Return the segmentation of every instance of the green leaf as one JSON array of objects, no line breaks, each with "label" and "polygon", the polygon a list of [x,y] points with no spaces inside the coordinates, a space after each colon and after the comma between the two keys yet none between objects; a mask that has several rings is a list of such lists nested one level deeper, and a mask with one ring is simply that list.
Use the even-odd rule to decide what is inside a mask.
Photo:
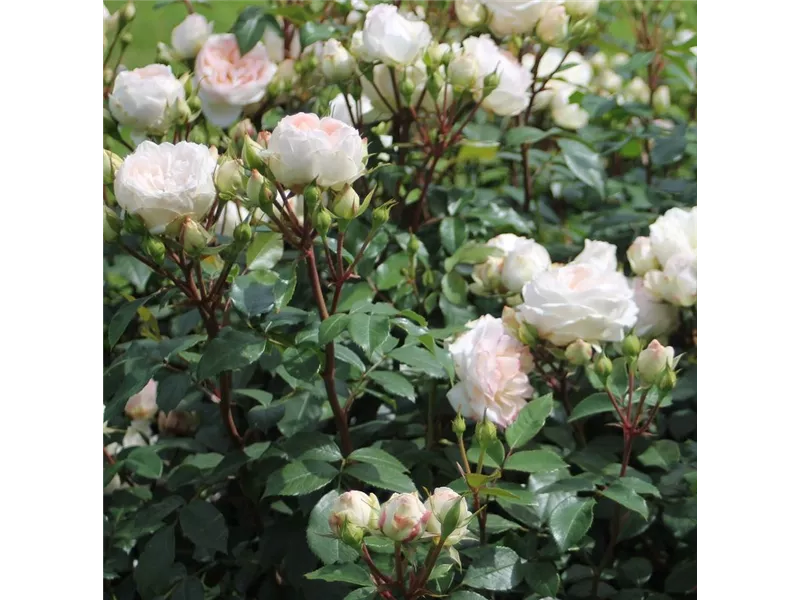
[{"label": "green leaf", "polygon": [[613,361],[612,371],[607,381],[608,387],[618,400],[622,400],[621,404],[627,405],[627,396],[629,385],[629,377],[625,358],[620,357]]},{"label": "green leaf", "polygon": [[296,271],[293,264],[291,270],[291,274],[289,278],[285,279],[280,275],[275,282],[273,292],[275,299],[275,311],[280,312],[291,300],[294,294],[297,282]]},{"label": "green leaf", "polygon": [[522,144],[532,145],[558,132],[558,129],[552,128],[546,131],[541,130],[534,127],[524,126],[509,129],[505,137],[505,143],[509,146],[519,146]]},{"label": "green leaf", "polygon": [[441,221],[439,229],[439,234],[443,245],[445,249],[449,254],[453,254],[466,240],[466,225],[463,219],[458,219],[454,217],[446,217]]},{"label": "green leaf", "polygon": [[625,476],[618,480],[619,484],[630,489],[639,494],[649,494],[658,497],[662,497],[657,487],[638,477],[632,476]]},{"label": "green leaf", "polygon": [[376,587],[363,587],[352,591],[343,598],[343,600],[373,600],[376,596]]},{"label": "green leaf", "polygon": [[671,466],[680,461],[680,447],[675,441],[669,440],[657,440],[644,452],[638,456],[638,460],[647,467],[657,467],[665,470],[669,470]]},{"label": "green leaf", "polygon": [[340,450],[331,436],[318,432],[302,432],[294,435],[285,441],[283,445],[283,449],[293,460],[319,460],[327,462],[341,461],[342,457]]},{"label": "green leaf", "polygon": [[454,304],[463,306],[467,303],[468,295],[468,285],[466,281],[460,274],[455,271],[450,271],[443,277],[441,285],[443,294],[448,300]]},{"label": "green leaf", "polygon": [[404,473],[398,470],[385,467],[377,467],[373,464],[361,463],[354,463],[345,468],[344,473],[353,477],[363,482],[378,488],[398,492],[412,492],[416,491],[416,487],[411,479]]},{"label": "green leaf", "polygon": [[[258,389],[237,389],[233,391],[235,395],[242,395],[253,399],[261,405],[264,406],[268,406],[272,403],[273,397],[271,393]],[[159,385],[159,391],[160,389],[160,383]]]},{"label": "green leaf", "polygon": [[225,370],[232,370],[242,368],[251,364],[259,358],[266,348],[266,340],[257,334],[235,330],[228,326],[221,331],[219,335],[208,343],[197,366],[197,379],[205,379],[210,378]]},{"label": "green leaf", "polygon": [[375,275],[375,283],[378,290],[383,291],[393,289],[406,280],[406,276],[402,273],[402,269],[407,268],[409,264],[408,256],[404,253],[400,252],[392,255],[377,268]]},{"label": "green leaf", "polygon": [[369,586],[373,584],[370,576],[366,569],[356,564],[335,564],[325,566],[305,575],[306,579],[316,580],[320,580],[328,582],[342,582],[362,586]]},{"label": "green leaf", "polygon": [[571,497],[564,500],[556,506],[549,518],[549,526],[554,539],[561,552],[566,552],[569,548],[575,546],[587,532],[593,520],[593,509],[596,503],[594,499],[580,499]]},{"label": "green leaf", "polygon": [[387,452],[381,449],[373,447],[358,448],[350,454],[348,458],[357,461],[370,464],[380,468],[388,468],[405,472],[409,471],[403,463]]},{"label": "green leaf", "polygon": [[547,450],[535,450],[531,451],[524,451],[513,454],[508,458],[504,467],[505,470],[520,471],[531,473],[536,473],[566,468],[567,464],[558,455],[551,451]]},{"label": "green leaf", "polygon": [[464,577],[463,584],[470,587],[495,591],[511,590],[523,580],[523,571],[520,557],[510,548],[503,546],[481,547],[473,556],[473,560]]},{"label": "green leaf", "polygon": [[547,562],[535,562],[525,565],[525,580],[531,587],[534,592],[543,596],[549,596],[555,598],[558,592],[560,585],[560,579],[557,571],[553,563]]},{"label": "green leaf", "polygon": [[404,376],[397,372],[391,371],[374,371],[369,374],[369,378],[373,380],[384,388],[388,392],[408,399],[413,402],[416,400],[416,393],[413,386]]},{"label": "green leaf", "polygon": [[604,180],[604,170],[599,155],[580,142],[567,139],[559,139],[558,144],[563,153],[565,161],[570,171],[582,182],[596,190],[601,197],[605,197]]},{"label": "green leaf", "polygon": [[271,270],[278,262],[283,254],[283,240],[281,234],[274,232],[269,232],[265,233],[257,233],[253,236],[253,240],[246,253],[246,264],[248,269],[253,270]]},{"label": "green leaf", "polygon": [[311,511],[306,535],[309,547],[318,558],[325,564],[346,563],[356,560],[358,553],[333,536],[328,521],[332,505],[339,496],[339,491],[331,490],[320,499]]},{"label": "green leaf", "polygon": [[299,432],[316,427],[322,416],[322,403],[319,396],[306,392],[300,392],[285,403],[285,412],[278,425],[279,429],[284,436],[292,436]]},{"label": "green leaf", "polygon": [[448,596],[448,600],[486,600],[485,597],[472,591],[468,590],[458,590]]},{"label": "green leaf", "polygon": [[117,342],[124,332],[137,312],[139,308],[143,306],[158,293],[155,293],[148,296],[131,301],[119,308],[110,320],[108,324],[108,336],[109,346],[113,347]]},{"label": "green leaf", "polygon": [[673,134],[667,137],[657,138],[651,153],[651,160],[655,166],[662,166],[674,163],[680,160],[680,159],[686,151],[687,143],[685,132],[682,128],[677,128]]},{"label": "green leaf", "polygon": [[347,347],[337,343],[334,346],[334,354],[336,359],[351,365],[363,373],[367,370],[363,362],[358,356],[357,354]]},{"label": "green leaf", "polygon": [[426,349],[420,346],[410,345],[405,345],[390,352],[389,357],[413,368],[419,370],[432,377],[440,378],[444,378],[445,374],[444,370],[440,365],[438,360]]},{"label": "green leaf", "polygon": [[200,580],[194,576],[189,576],[180,581],[170,597],[173,600],[204,600],[205,596],[204,586]]},{"label": "green leaf", "polygon": [[593,415],[608,412],[614,412],[614,408],[606,392],[603,392],[590,395],[579,403],[573,410],[567,422],[572,422]]},{"label": "green leaf", "polygon": [[458,249],[452,256],[445,260],[444,265],[446,272],[452,271],[458,264],[478,264],[486,261],[489,257],[496,256],[502,256],[503,252],[501,249],[474,242],[467,242]]},{"label": "green leaf", "polygon": [[533,399],[522,409],[514,422],[506,429],[505,438],[510,450],[520,447],[529,441],[540,431],[553,408],[553,402],[552,393],[544,396]]},{"label": "green leaf", "polygon": [[306,22],[300,27],[299,34],[301,47],[304,48],[318,41],[325,41],[335,36],[339,33],[339,29],[331,24],[325,23]]},{"label": "green leaf", "polygon": [[336,337],[346,329],[349,323],[350,317],[348,314],[341,313],[337,313],[322,321],[319,328],[319,344],[323,346],[334,340]]},{"label": "green leaf", "polygon": [[175,558],[175,535],[173,526],[167,526],[159,530],[145,545],[139,555],[138,562],[134,574],[134,579],[140,592],[145,598],[153,595],[145,592],[164,583],[169,574],[169,570]]},{"label": "green leaf", "polygon": [[223,516],[218,509],[208,502],[197,499],[182,508],[179,514],[179,521],[183,532],[196,546],[225,553],[227,553],[228,529]]},{"label": "green leaf", "polygon": [[157,479],[162,475],[163,464],[154,447],[148,446],[134,448],[124,461],[126,467],[139,476],[149,479]]},{"label": "green leaf", "polygon": [[267,480],[264,496],[295,496],[308,494],[327,485],[338,473],[337,469],[324,462],[313,460],[307,461],[293,461],[274,473],[270,474]]},{"label": "green leaf", "polygon": [[231,30],[235,35],[241,56],[243,56],[249,52],[261,40],[267,24],[267,20],[263,8],[254,6],[249,6],[242,11],[233,25]]},{"label": "green leaf", "polygon": [[275,304],[274,283],[276,279],[274,274],[261,271],[255,271],[235,278],[231,287],[230,297],[235,307],[249,317],[261,315],[274,309]]},{"label": "green leaf", "polygon": [[648,515],[648,508],[645,500],[630,488],[620,483],[615,483],[610,486],[601,492],[604,496],[632,511],[639,513],[647,520]]},{"label": "green leaf", "polygon": [[375,315],[367,313],[357,313],[352,315],[349,321],[348,329],[353,340],[358,345],[369,355],[373,353],[375,349],[381,346],[389,336],[390,330],[390,321],[387,316]]}]

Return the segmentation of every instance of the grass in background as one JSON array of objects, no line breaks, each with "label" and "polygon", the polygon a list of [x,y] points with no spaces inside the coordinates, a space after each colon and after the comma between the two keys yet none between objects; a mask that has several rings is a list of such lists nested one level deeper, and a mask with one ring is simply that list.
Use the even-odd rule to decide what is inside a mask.
[{"label": "grass in background", "polygon": [[[155,62],[157,54],[156,46],[159,41],[169,44],[172,30],[177,25],[187,16],[186,6],[181,2],[155,9],[156,1],[134,1],[137,13],[134,21],[126,30],[131,32],[133,41],[126,51],[122,63],[129,69],[140,67]],[[232,0],[193,4],[195,9],[210,21],[214,21],[214,33],[221,33],[229,31],[240,11],[247,6],[255,3],[251,1]],[[112,14],[127,3],[123,1],[108,1],[104,4]]]}]

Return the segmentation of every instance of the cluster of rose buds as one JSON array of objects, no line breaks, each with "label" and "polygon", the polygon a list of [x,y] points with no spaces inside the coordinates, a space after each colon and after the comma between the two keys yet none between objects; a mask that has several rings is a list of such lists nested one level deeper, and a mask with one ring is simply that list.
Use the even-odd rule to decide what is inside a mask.
[{"label": "cluster of rose buds", "polygon": [[435,488],[434,493],[423,503],[417,493],[395,493],[382,505],[374,495],[355,490],[343,493],[334,501],[329,518],[329,524],[334,535],[350,546],[359,548],[365,535],[383,536],[397,543],[409,543],[429,540],[447,547],[455,545],[467,536],[467,527],[472,515],[463,496],[447,487]]}]

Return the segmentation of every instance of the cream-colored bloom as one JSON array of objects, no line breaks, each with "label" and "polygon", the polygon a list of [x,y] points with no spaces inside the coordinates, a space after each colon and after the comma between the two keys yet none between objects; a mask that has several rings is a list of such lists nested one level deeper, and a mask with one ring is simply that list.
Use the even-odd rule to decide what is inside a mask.
[{"label": "cream-colored bloom", "polygon": [[369,10],[366,16],[363,32],[364,53],[369,60],[379,61],[390,66],[403,66],[412,64],[421,57],[422,53],[431,41],[432,37],[428,24],[423,21],[410,19],[400,14],[396,6],[387,4],[378,4]]},{"label": "cream-colored bloom", "polygon": [[465,498],[450,488],[446,487],[435,488],[433,493],[424,503],[425,508],[431,512],[431,516],[427,524],[427,531],[437,536],[442,536],[442,524],[448,513],[455,505],[459,505],[459,514],[458,523],[454,531],[448,535],[444,545],[447,547],[455,545],[467,535],[468,531],[467,527],[472,514],[469,510]]},{"label": "cream-colored bloom", "polygon": [[487,16],[486,8],[480,0],[455,0],[455,9],[457,18],[462,25],[469,28],[474,27],[483,23]]},{"label": "cream-colored bloom", "polygon": [[281,119],[269,139],[266,154],[272,172],[280,183],[287,187],[305,185],[314,181],[321,187],[331,187],[337,190],[359,178],[364,173],[365,145],[357,130],[343,122],[330,117],[320,118],[316,115],[308,113],[299,113]]},{"label": "cream-colored bloom", "polygon": [[501,234],[487,241],[486,246],[500,249],[502,252],[502,256],[490,256],[485,262],[474,265],[472,276],[474,280],[478,285],[480,291],[494,291],[498,289],[501,283],[501,279],[502,271],[506,256],[519,244],[526,239],[513,234]]},{"label": "cream-colored bloom", "polygon": [[463,41],[464,53],[473,57],[477,63],[477,79],[474,91],[475,100],[479,101],[483,97],[484,79],[493,72],[499,76],[499,84],[489,95],[483,98],[482,107],[501,116],[515,116],[524,111],[528,104],[531,96],[530,89],[533,81],[531,73],[512,55],[508,52],[499,48],[488,34],[475,37],[471,37]]},{"label": "cream-colored bloom", "polygon": [[501,318],[485,315],[469,324],[470,329],[459,337],[449,347],[459,383],[448,392],[447,397],[454,409],[458,411],[466,418],[478,421],[484,417],[501,427],[506,427],[514,421],[534,392],[527,375],[534,366],[530,350],[508,332]]},{"label": "cream-colored bloom", "polygon": [[697,206],[689,210],[676,207],[668,210],[650,226],[650,239],[653,252],[661,265],[666,266],[669,259],[678,254],[697,254]]},{"label": "cream-colored bloom", "polygon": [[193,13],[188,15],[180,24],[173,29],[171,36],[171,45],[178,57],[183,59],[195,57],[207,40],[213,31],[213,22],[209,23],[204,15],[197,13]]},{"label": "cream-colored bloom", "polygon": [[343,81],[353,76],[357,69],[356,61],[353,57],[337,39],[329,39],[324,44],[322,48],[322,54],[320,67],[326,79],[334,82],[339,81]]},{"label": "cream-colored bloom", "polygon": [[175,219],[187,217],[199,222],[207,213],[217,195],[213,177],[216,166],[216,155],[205,146],[189,142],[155,144],[145,140],[136,150],[125,158],[116,175],[114,189],[117,201],[123,209],[142,218],[152,233],[161,233]]},{"label": "cream-colored bloom", "polygon": [[507,254],[503,263],[501,274],[501,282],[507,291],[513,293],[521,292],[525,284],[534,279],[537,275],[550,267],[551,261],[549,254],[545,248],[531,239],[524,239],[517,242]]},{"label": "cream-colored bloom", "polygon": [[634,334],[646,339],[660,337],[674,332],[679,327],[679,307],[661,301],[650,293],[645,287],[642,278],[635,278],[631,284],[634,290],[634,300],[639,308],[636,324],[634,328]]},{"label": "cream-colored bloom", "polygon": [[157,382],[151,379],[140,392],[130,397],[125,406],[124,412],[131,420],[149,420],[157,413],[158,407],[156,403],[157,391]]},{"label": "cream-colored bloom", "polygon": [[334,534],[340,535],[345,522],[361,528],[375,530],[377,529],[380,510],[380,503],[374,494],[368,495],[361,491],[353,490],[344,493],[337,497],[332,506],[329,518],[329,524]]},{"label": "cream-colored bloom", "polygon": [[422,536],[432,513],[422,503],[416,493],[394,493],[389,500],[382,505],[378,525],[382,533],[390,539],[400,542],[411,542]]},{"label": "cream-colored bloom", "polygon": [[641,236],[636,238],[627,251],[627,256],[632,269],[635,274],[642,276],[649,271],[659,268],[658,261],[653,251],[651,242],[649,237]]},{"label": "cream-colored bloom", "polygon": [[572,263],[593,263],[602,270],[612,272],[617,270],[616,246],[607,242],[586,239],[584,243],[584,249],[575,258]]},{"label": "cream-colored bloom", "polygon": [[541,17],[536,26],[536,33],[539,38],[547,44],[554,45],[559,43],[565,39],[568,31],[569,17],[564,7],[560,5],[555,5],[548,8]]},{"label": "cream-colored bloom", "polygon": [[344,95],[340,93],[329,103],[330,112],[330,116],[353,127],[357,127],[357,123],[354,123],[351,116],[358,121],[360,115],[364,121],[369,119],[373,110],[373,104],[367,95],[362,96],[358,102],[349,93],[346,100]]},{"label": "cream-colored bloom", "polygon": [[220,127],[227,127],[234,123],[241,115],[245,106],[261,101],[265,96],[268,85],[277,72],[277,65],[269,59],[267,51],[262,43],[258,42],[245,56],[241,56],[236,39],[234,34],[219,34],[210,36],[198,54],[195,63],[195,78],[203,113],[210,122]]},{"label": "cream-colored bloom", "polygon": [[147,135],[164,135],[173,123],[173,108],[179,100],[185,100],[185,93],[183,85],[173,74],[170,66],[153,64],[144,67],[118,73],[115,79],[113,89],[108,101],[110,112],[119,123],[132,129],[135,137],[141,140]]},{"label": "cream-colored bloom", "polygon": [[578,19],[596,14],[598,10],[600,0],[566,0],[564,4],[566,10],[569,15]]},{"label": "cream-colored bloom", "polygon": [[488,27],[496,36],[501,37],[513,34],[526,34],[532,32],[540,19],[553,4],[561,4],[560,0],[482,0],[488,14]]}]

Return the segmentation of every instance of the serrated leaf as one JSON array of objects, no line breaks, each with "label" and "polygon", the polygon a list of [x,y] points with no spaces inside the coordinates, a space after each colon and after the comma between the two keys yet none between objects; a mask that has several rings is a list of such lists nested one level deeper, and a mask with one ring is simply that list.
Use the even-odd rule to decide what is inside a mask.
[{"label": "serrated leaf", "polygon": [[337,469],[322,461],[308,460],[310,461],[293,461],[274,473],[270,474],[267,480],[264,496],[295,496],[308,494],[327,485],[338,473]]},{"label": "serrated leaf", "polygon": [[317,580],[322,580],[328,582],[341,582],[348,583],[360,586],[368,586],[372,584],[371,578],[368,572],[358,564],[335,564],[325,566],[305,575],[306,579]]},{"label": "serrated leaf", "polygon": [[147,597],[151,595],[146,592],[164,582],[168,576],[170,567],[175,557],[175,535],[173,526],[167,526],[159,530],[144,546],[140,553],[137,565],[134,572],[134,579],[140,592]]},{"label": "serrated leaf", "polygon": [[349,459],[374,465],[380,468],[388,468],[405,472],[409,471],[403,463],[387,452],[381,449],[373,447],[358,448],[350,454],[348,458]]},{"label": "serrated leaf", "polygon": [[340,450],[331,436],[318,432],[302,432],[294,435],[285,441],[283,445],[283,449],[289,457],[295,460],[319,460],[327,462],[341,461],[342,457]]},{"label": "serrated leaf", "polygon": [[620,483],[615,483],[601,491],[602,495],[623,506],[628,509],[641,514],[643,518],[647,519],[648,515],[648,508],[645,500],[632,489]]},{"label": "serrated leaf", "polygon": [[505,438],[510,450],[520,447],[529,441],[540,431],[553,408],[553,402],[552,393],[544,396],[531,400],[520,412],[515,421],[506,429]]},{"label": "serrated leaf", "polygon": [[601,197],[605,197],[604,172],[603,166],[599,155],[580,142],[572,140],[561,138],[557,142],[563,153],[564,158],[568,168],[579,180],[596,190]]},{"label": "serrated leaf", "polygon": [[109,346],[113,347],[122,335],[139,309],[159,293],[155,293],[145,297],[137,299],[127,303],[120,307],[110,320],[108,324],[108,329],[107,331]]},{"label": "serrated leaf", "polygon": [[560,586],[560,579],[557,571],[553,563],[547,562],[536,562],[525,565],[525,579],[535,593],[545,596],[556,597]]},{"label": "serrated leaf", "polygon": [[263,8],[254,6],[249,6],[242,11],[233,25],[231,30],[235,35],[241,56],[247,54],[261,39],[264,33],[267,23]]},{"label": "serrated leaf", "polygon": [[507,459],[504,468],[505,470],[520,471],[530,473],[536,473],[561,469],[567,467],[567,465],[560,456],[549,450],[535,450],[531,451],[524,451],[513,454]]},{"label": "serrated leaf", "polygon": [[231,287],[230,298],[236,308],[248,317],[257,316],[273,310],[275,306],[274,284],[277,279],[274,274],[261,271],[255,271],[235,278]]},{"label": "serrated leaf", "polygon": [[455,271],[449,271],[441,281],[442,292],[447,299],[454,304],[461,306],[467,304],[468,294],[468,285],[466,281],[460,274]]},{"label": "serrated leaf", "polygon": [[179,521],[183,532],[196,546],[227,553],[228,529],[223,516],[218,509],[208,502],[200,500],[192,500],[189,504],[182,508],[179,514]]},{"label": "serrated leaf", "polygon": [[522,562],[520,558],[512,549],[502,546],[481,547],[473,556],[473,560],[464,577],[463,584],[470,587],[495,591],[512,590],[523,578]]},{"label": "serrated leaf", "polygon": [[334,340],[335,338],[347,328],[350,320],[350,315],[342,313],[338,313],[331,316],[320,323],[319,330],[319,344],[323,346]]},{"label": "serrated leaf", "polygon": [[402,493],[416,491],[416,487],[411,479],[404,473],[398,470],[385,467],[377,467],[373,464],[361,463],[354,463],[345,468],[344,473],[353,477],[363,482],[378,488]]},{"label": "serrated leaf", "polygon": [[125,459],[125,466],[137,475],[150,479],[157,479],[161,476],[163,468],[163,463],[155,448],[150,446],[135,447]]},{"label": "serrated leaf", "polygon": [[606,392],[603,392],[590,395],[575,406],[567,422],[572,422],[596,414],[608,412],[614,412],[614,408]]},{"label": "serrated leaf", "polygon": [[649,494],[658,497],[662,497],[657,487],[638,477],[632,476],[626,476],[619,479],[619,484],[620,484],[634,491],[639,494]]},{"label": "serrated leaf", "polygon": [[459,219],[454,217],[446,217],[441,222],[439,228],[439,233],[443,246],[448,253],[452,254],[463,244],[466,239],[466,225],[463,219]]},{"label": "serrated leaf", "polygon": [[381,346],[389,336],[390,330],[390,321],[387,316],[368,314],[370,313],[357,313],[351,315],[348,325],[348,330],[354,342],[358,345],[370,356],[375,349]]},{"label": "serrated leaf", "polygon": [[333,503],[339,496],[339,491],[331,490],[320,499],[311,511],[306,535],[309,547],[324,564],[345,563],[354,561],[358,556],[357,552],[332,536],[328,520]]},{"label": "serrated leaf", "polygon": [[197,366],[197,375],[198,379],[210,378],[225,370],[232,370],[242,368],[256,361],[266,349],[266,339],[254,333],[238,331],[228,326],[221,331],[219,335],[208,343]]},{"label": "serrated leaf", "polygon": [[416,394],[414,388],[411,384],[404,376],[397,372],[389,371],[374,371],[369,374],[369,378],[376,382],[388,392],[408,399],[414,402],[416,399]]},{"label": "serrated leaf", "polygon": [[351,365],[363,373],[367,370],[363,362],[358,356],[357,354],[347,347],[340,344],[335,344],[334,349],[334,354],[336,359]]},{"label": "serrated leaf", "polygon": [[667,470],[673,465],[680,461],[680,448],[677,443],[672,440],[657,440],[644,452],[637,457],[640,462],[646,466],[651,467],[656,467]]},{"label": "serrated leaf", "polygon": [[389,357],[413,368],[421,371],[432,377],[441,378],[445,376],[444,370],[435,356],[427,349],[420,346],[410,345],[406,345],[395,349],[389,353]]},{"label": "serrated leaf", "polygon": [[571,547],[576,545],[588,531],[593,519],[593,509],[596,503],[594,499],[580,499],[571,497],[564,500],[553,510],[548,521],[551,532],[557,545],[562,552],[566,552]]},{"label": "serrated leaf", "polygon": [[519,146],[522,144],[532,145],[560,131],[554,128],[544,131],[534,127],[526,126],[520,126],[508,130],[505,137],[505,144],[509,146]]},{"label": "serrated leaf", "polygon": [[273,232],[257,233],[253,236],[253,240],[248,248],[246,255],[246,260],[247,268],[252,271],[262,270],[267,271],[273,268],[278,262],[283,254],[283,240],[281,234]]}]

